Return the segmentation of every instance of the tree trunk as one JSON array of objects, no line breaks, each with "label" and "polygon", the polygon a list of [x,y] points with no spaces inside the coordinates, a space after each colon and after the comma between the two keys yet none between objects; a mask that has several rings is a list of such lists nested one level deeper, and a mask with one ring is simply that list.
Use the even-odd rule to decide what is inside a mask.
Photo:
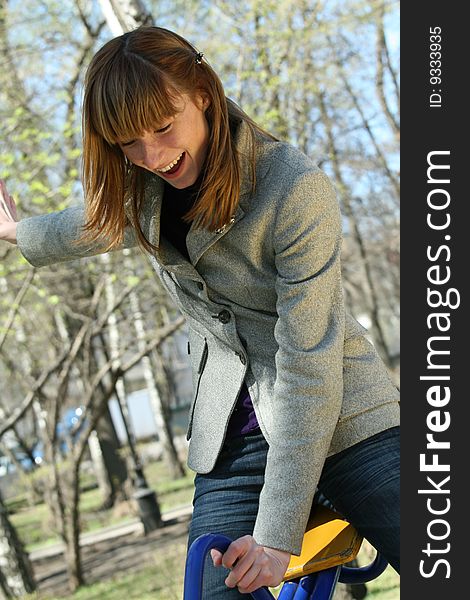
[{"label": "tree trunk", "polygon": [[106,484],[103,488],[106,492],[102,508],[109,508],[114,505],[116,500],[122,500],[125,495],[123,489],[123,485],[128,476],[126,464],[119,454],[118,451],[120,445],[108,406],[106,406],[105,412],[98,422],[96,430],[100,447],[104,470],[103,468],[102,472],[106,478]]},{"label": "tree trunk", "polygon": [[185,472],[184,467],[179,458],[174,442],[173,430],[171,424],[171,407],[172,385],[169,379],[167,370],[164,365],[164,361],[159,347],[152,354],[156,383],[159,395],[161,408],[161,427],[165,434],[160,438],[164,447],[164,452],[170,472],[173,478],[185,477]]},{"label": "tree trunk", "polygon": [[72,478],[69,489],[68,508],[64,516],[65,520],[64,526],[67,532],[66,536],[67,540],[65,550],[65,557],[67,568],[69,587],[71,592],[75,591],[77,588],[85,583],[83,575],[80,546],[80,524],[79,501],[80,494],[79,483],[79,462],[75,462]]},{"label": "tree trunk", "polygon": [[119,442],[114,427],[108,406],[106,405],[103,417],[100,418],[95,429],[91,434],[88,440],[88,444],[95,473],[100,490],[103,498],[102,509],[110,508],[114,503],[116,499],[122,499],[125,494],[123,490],[123,485],[127,478],[127,469],[125,461],[121,458],[117,451],[119,446]]},{"label": "tree trunk", "polygon": [[36,587],[29,558],[17,533],[8,516],[2,497],[0,495],[0,593],[5,598],[19,598],[34,591]]},{"label": "tree trunk", "polygon": [[89,437],[88,442],[94,473],[103,499],[110,497],[112,492],[111,489],[110,482],[106,475],[103,456],[97,433],[96,431],[92,431]]},{"label": "tree trunk", "polygon": [[[162,445],[164,459],[170,472],[174,478],[184,477],[184,469],[178,457],[168,419],[165,419],[161,395],[157,386],[156,378],[164,377],[164,370],[157,365],[155,378],[152,368],[151,362],[149,356],[144,356],[141,363],[143,372],[147,387],[160,441]],[[135,292],[131,292],[130,297],[130,302],[133,314],[133,319],[137,337],[139,348],[145,347],[145,329],[142,314],[138,297]]]},{"label": "tree trunk", "polygon": [[[147,487],[147,484],[140,459],[136,450],[136,436],[131,422],[125,386],[125,379],[123,375],[116,383],[115,390],[115,394],[124,426],[131,458],[132,470],[131,480],[134,487],[140,488]],[[115,308],[116,302],[116,296],[111,273],[111,266],[109,254],[106,253],[99,256],[103,263],[108,274],[106,281],[106,296],[107,308],[109,312],[108,323],[108,327],[109,351],[107,356],[107,360],[112,359],[114,368],[119,368],[121,365],[121,357],[120,336]],[[127,256],[128,250],[124,250],[124,256]],[[103,349],[105,346],[105,342],[103,338]]]},{"label": "tree trunk", "polygon": [[370,268],[369,260],[363,237],[359,228],[350,200],[350,191],[344,180],[339,163],[338,153],[333,132],[332,122],[327,107],[325,96],[324,92],[318,91],[317,96],[318,105],[322,116],[322,121],[326,130],[328,141],[328,148],[331,162],[342,200],[342,207],[345,215],[348,220],[352,237],[359,250],[360,264],[365,276],[366,290],[370,306],[369,307],[374,340],[378,350],[387,365],[391,366],[391,358],[385,337],[385,333],[379,315],[379,308],[380,304],[376,288],[375,281]]},{"label": "tree trunk", "polygon": [[[99,486],[103,497],[102,509],[107,509],[113,506],[116,500],[124,497],[123,485],[128,476],[126,463],[118,453],[120,444],[109,409],[107,400],[101,415],[96,424],[95,435],[91,440],[89,445]],[[102,347],[106,344],[102,335],[93,344],[92,358],[93,362],[93,370],[97,371],[103,363],[103,352],[106,362],[109,353],[107,348]],[[104,397],[106,393],[104,382],[100,382],[99,388]]]},{"label": "tree trunk", "polygon": [[120,35],[127,31],[131,31],[141,25],[153,25],[153,20],[151,14],[146,9],[142,0],[98,0],[103,14],[108,26],[115,36]]}]

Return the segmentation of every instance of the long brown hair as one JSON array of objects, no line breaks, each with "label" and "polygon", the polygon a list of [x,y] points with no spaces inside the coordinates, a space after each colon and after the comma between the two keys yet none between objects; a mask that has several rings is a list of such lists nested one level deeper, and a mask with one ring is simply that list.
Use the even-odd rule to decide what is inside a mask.
[{"label": "long brown hair", "polygon": [[164,28],[144,26],[109,41],[94,56],[86,73],[83,107],[83,181],[86,209],[86,221],[80,241],[90,242],[104,239],[107,251],[122,242],[127,221],[125,203],[129,200],[133,222],[139,243],[149,252],[157,250],[146,238],[140,226],[139,216],[144,194],[144,178],[147,171],[127,161],[117,142],[123,139],[134,139],[176,114],[177,99],[184,93],[193,98],[199,93],[205,93],[211,101],[205,113],[209,126],[210,135],[204,173],[198,198],[194,206],[185,216],[186,220],[195,220],[195,225],[213,231],[225,224],[235,211],[239,198],[241,178],[240,163],[229,127],[232,121],[244,120],[248,125],[251,136],[251,180],[255,186],[255,136],[257,132],[272,137],[265,132],[234,103],[227,99],[220,79],[206,60],[196,61],[197,49],[182,37]]}]

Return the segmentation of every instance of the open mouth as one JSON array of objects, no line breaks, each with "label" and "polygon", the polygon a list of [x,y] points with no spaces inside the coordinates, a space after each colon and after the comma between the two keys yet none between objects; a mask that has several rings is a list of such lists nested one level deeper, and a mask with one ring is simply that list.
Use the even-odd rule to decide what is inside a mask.
[{"label": "open mouth", "polygon": [[176,160],[172,166],[167,170],[160,170],[157,172],[165,177],[171,176],[177,174],[181,168],[184,162],[185,156],[185,152],[183,152]]}]

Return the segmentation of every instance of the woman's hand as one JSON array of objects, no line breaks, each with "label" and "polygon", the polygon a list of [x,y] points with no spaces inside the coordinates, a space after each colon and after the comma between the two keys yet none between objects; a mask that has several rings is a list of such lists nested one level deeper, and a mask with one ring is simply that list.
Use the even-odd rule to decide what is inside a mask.
[{"label": "woman's hand", "polygon": [[4,181],[0,179],[0,239],[14,243],[16,243],[16,234],[17,214],[15,202],[8,192]]},{"label": "woman's hand", "polygon": [[252,536],[246,535],[232,542],[224,554],[215,549],[211,550],[211,554],[214,566],[223,566],[231,570],[225,581],[226,585],[231,588],[238,587],[239,593],[249,593],[263,586],[275,587],[280,584],[290,561],[290,553],[258,545]]}]

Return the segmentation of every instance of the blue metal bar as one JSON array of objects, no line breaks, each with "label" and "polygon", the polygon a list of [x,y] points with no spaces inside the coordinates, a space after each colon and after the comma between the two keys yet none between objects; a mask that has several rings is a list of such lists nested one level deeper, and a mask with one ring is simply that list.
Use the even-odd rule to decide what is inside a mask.
[{"label": "blue metal bar", "polygon": [[332,600],[337,581],[341,570],[341,566],[337,566],[318,572],[313,592],[311,596],[312,600]]},{"label": "blue metal bar", "polygon": [[298,587],[298,583],[294,581],[287,581],[282,587],[277,600],[293,600],[295,594]]},{"label": "blue metal bar", "polygon": [[[376,578],[384,571],[388,564],[386,560],[378,553],[372,564],[362,568],[336,567],[302,578],[299,583],[293,582],[285,583],[277,600],[331,600],[337,581],[348,584],[366,583]],[[202,600],[203,576],[205,558],[210,549],[215,548],[224,553],[232,541],[228,537],[218,534],[204,534],[195,540],[189,550],[186,563],[183,600]],[[253,600],[275,600],[267,588],[261,588],[251,593]]]},{"label": "blue metal bar", "polygon": [[[188,553],[185,570],[184,593],[183,600],[202,600],[204,562],[207,554],[210,550],[214,548],[224,553],[232,541],[230,538],[220,534],[205,534],[200,536],[192,543]],[[265,588],[260,588],[251,594],[254,600],[274,600],[272,594]]]},{"label": "blue metal bar", "polygon": [[364,567],[358,568],[354,568],[343,566],[339,576],[339,581],[343,583],[350,584],[366,583],[366,582],[371,581],[381,575],[388,565],[388,562],[378,552],[375,560],[370,564]]},{"label": "blue metal bar", "polygon": [[297,589],[293,598],[293,600],[310,600],[312,597],[312,593],[314,589],[315,585],[316,578],[316,574],[312,574],[304,577],[300,579]]}]

